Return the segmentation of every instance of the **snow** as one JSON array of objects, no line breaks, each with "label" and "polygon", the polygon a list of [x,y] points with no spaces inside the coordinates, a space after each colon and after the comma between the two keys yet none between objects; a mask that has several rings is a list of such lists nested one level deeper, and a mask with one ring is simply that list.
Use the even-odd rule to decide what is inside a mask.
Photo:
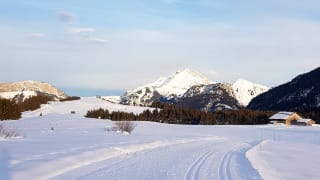
[{"label": "snow", "polygon": [[236,96],[236,98],[241,105],[246,106],[248,105],[253,98],[269,90],[269,88],[265,86],[253,83],[247,80],[241,78],[241,79],[238,80],[232,85],[234,93]]},{"label": "snow", "polygon": [[[22,120],[2,122],[7,126],[16,128],[24,138],[0,140],[0,179],[6,180],[11,179],[125,179],[204,179],[319,179],[317,169],[320,159],[320,127],[301,127],[265,125],[255,126],[209,126],[175,125],[147,122],[136,122],[136,129],[129,135],[119,134],[113,131],[106,131],[106,127],[113,127],[113,122],[108,120],[88,119],[83,117],[86,111],[93,108],[102,107],[111,110],[124,110],[137,113],[143,111],[142,107],[125,106],[92,97],[75,101],[57,102],[46,105],[39,110],[32,112],[24,112]],[[77,114],[70,114],[70,110],[75,110]],[[45,112],[43,116],[39,116],[40,111]]]},{"label": "snow", "polygon": [[18,95],[23,94],[24,96],[23,100],[24,100],[30,97],[35,96],[37,95],[35,91],[13,91],[11,92],[1,92],[0,95],[1,98],[10,99],[12,99]]},{"label": "snow", "polygon": [[319,179],[319,172],[317,168],[320,162],[319,154],[320,156],[320,148],[319,144],[308,144],[300,143],[278,142],[274,142],[269,140],[263,142],[252,149],[246,154],[254,166],[258,169],[260,174],[266,179],[289,179],[293,180],[310,179]]},{"label": "snow", "polygon": [[284,120],[288,118],[289,117],[295,113],[292,112],[279,112],[275,114],[270,117],[269,119]]}]

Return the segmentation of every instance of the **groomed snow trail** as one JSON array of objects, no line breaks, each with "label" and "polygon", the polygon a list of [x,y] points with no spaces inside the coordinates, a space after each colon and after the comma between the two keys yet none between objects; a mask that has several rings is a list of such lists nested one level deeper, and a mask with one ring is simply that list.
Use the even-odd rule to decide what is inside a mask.
[{"label": "groomed snow trail", "polygon": [[54,179],[175,179],[196,180],[223,179],[221,180],[238,179],[262,179],[246,158],[244,153],[255,144],[243,143],[233,143],[229,140],[216,138],[200,138],[191,140],[166,144],[152,148],[142,149],[138,151],[127,149],[120,155],[97,162],[89,164],[85,164],[81,167],[62,173],[58,176],[50,176]]}]

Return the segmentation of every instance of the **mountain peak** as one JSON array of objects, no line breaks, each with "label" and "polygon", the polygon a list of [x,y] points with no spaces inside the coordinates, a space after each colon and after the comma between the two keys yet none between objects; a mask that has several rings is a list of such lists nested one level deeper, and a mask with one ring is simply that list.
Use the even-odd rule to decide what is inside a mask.
[{"label": "mountain peak", "polygon": [[188,68],[181,71],[179,71],[174,75],[170,77],[168,77],[168,79],[165,84],[158,88],[159,93],[167,97],[173,94],[178,95],[176,96],[181,96],[191,87],[195,85],[205,85],[213,83],[213,82],[199,72]]}]

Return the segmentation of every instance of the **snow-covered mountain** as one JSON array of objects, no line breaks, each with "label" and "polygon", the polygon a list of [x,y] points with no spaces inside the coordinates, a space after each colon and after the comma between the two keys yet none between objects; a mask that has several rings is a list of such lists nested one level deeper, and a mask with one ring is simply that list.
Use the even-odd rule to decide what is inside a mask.
[{"label": "snow-covered mountain", "polygon": [[136,88],[136,89],[127,91],[121,98],[121,102],[122,104],[146,106],[150,105],[154,102],[169,102],[181,106],[200,109],[208,111],[214,111],[217,104],[224,104],[236,109],[240,107],[246,107],[252,99],[263,92],[269,91],[267,87],[262,85],[256,84],[246,80],[242,79],[237,80],[234,84],[226,83],[216,83],[210,80],[200,73],[190,69],[185,69],[185,70],[176,72],[173,76],[160,78],[155,82]]},{"label": "snow-covered mountain", "polygon": [[186,69],[181,71],[177,71],[173,76],[159,78],[158,80],[152,83],[136,88],[137,89],[127,91],[121,98],[121,104],[138,105],[149,105],[153,102],[163,99],[167,99],[167,100],[179,98],[194,85],[206,85],[215,83],[211,81],[200,73],[194,70]]},{"label": "snow-covered mountain", "polygon": [[236,81],[232,86],[235,96],[239,103],[243,106],[247,106],[253,98],[269,90],[269,88],[265,86],[253,83],[247,80],[243,79],[240,79]]},{"label": "snow-covered mountain", "polygon": [[17,82],[11,83],[0,83],[0,97],[3,98],[9,99],[13,99],[17,101],[22,101],[27,98],[33,96],[39,95],[39,94],[43,95],[47,95],[57,100],[60,99],[64,99],[68,97],[64,92],[47,83],[28,80],[28,81]]}]

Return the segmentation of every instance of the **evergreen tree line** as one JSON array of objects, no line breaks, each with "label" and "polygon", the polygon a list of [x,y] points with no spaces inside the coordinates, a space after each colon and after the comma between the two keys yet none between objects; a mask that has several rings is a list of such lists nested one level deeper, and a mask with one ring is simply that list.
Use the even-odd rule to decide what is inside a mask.
[{"label": "evergreen tree line", "polygon": [[59,100],[62,102],[67,101],[80,100],[81,98],[77,96],[69,96],[64,99]]},{"label": "evergreen tree line", "polygon": [[11,119],[15,120],[20,118],[21,116],[21,106],[19,106],[16,102],[11,100],[5,99],[0,98],[0,120],[4,120]]},{"label": "evergreen tree line", "polygon": [[252,124],[267,124],[269,121],[269,117],[274,113],[267,111],[255,111],[244,109],[233,111],[229,111],[207,112],[193,109],[189,109],[167,104],[157,103],[153,103],[154,110],[150,110],[148,109],[137,115],[132,113],[122,112],[110,112],[101,108],[100,109],[88,111],[86,117],[90,118],[109,119],[116,121],[122,121],[126,120],[137,121],[149,121],[165,123],[172,124],[185,124],[204,125],[227,124],[239,124],[243,125]]}]

